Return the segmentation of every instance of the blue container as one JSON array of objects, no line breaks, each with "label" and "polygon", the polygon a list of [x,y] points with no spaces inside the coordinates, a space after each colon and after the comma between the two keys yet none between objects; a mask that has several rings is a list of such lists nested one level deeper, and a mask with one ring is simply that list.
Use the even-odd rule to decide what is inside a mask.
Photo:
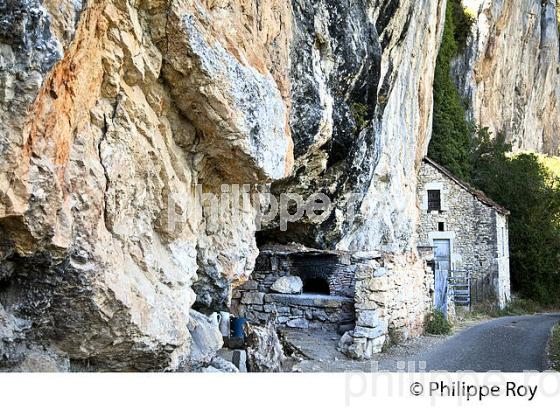
[{"label": "blue container", "polygon": [[232,337],[244,338],[244,326],[248,319],[241,317],[237,318],[233,318],[231,322],[231,327]]}]

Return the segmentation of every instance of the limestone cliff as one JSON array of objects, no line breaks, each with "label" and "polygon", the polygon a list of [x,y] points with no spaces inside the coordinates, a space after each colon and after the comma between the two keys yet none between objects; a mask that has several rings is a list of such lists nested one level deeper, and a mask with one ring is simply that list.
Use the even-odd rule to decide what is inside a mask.
[{"label": "limestone cliff", "polygon": [[[42,2],[35,0],[12,0],[1,4],[0,30],[2,78],[1,120],[0,209],[2,284],[0,300],[17,333],[2,349],[14,364],[29,355],[21,352],[17,341],[25,339],[28,345],[48,346],[77,362],[86,361],[90,366],[115,370],[175,368],[192,358],[189,311],[196,297],[192,287],[198,274],[226,282],[249,275],[257,253],[251,215],[234,224],[225,220],[210,226],[205,219],[186,218],[187,208],[197,206],[193,187],[201,183],[209,192],[230,181],[263,182],[286,175],[290,168],[291,146],[288,118],[286,69],[289,8],[281,2],[268,2],[265,13],[256,9],[259,2],[134,1]],[[168,223],[169,207],[182,218],[173,227]]]},{"label": "limestone cliff", "polygon": [[[240,216],[212,218],[196,191],[199,184],[205,193],[220,194],[223,184],[255,184],[276,182],[271,189],[305,193],[326,192],[334,201],[321,223],[292,224],[284,234],[270,225],[262,237],[342,249],[386,251],[411,265],[418,264],[413,237],[416,216],[415,177],[420,158],[425,154],[430,134],[433,71],[442,27],[444,1],[256,0],[0,0],[0,352],[0,368],[129,370],[192,369],[207,364],[220,343],[209,320],[192,308],[214,311],[228,304],[232,287],[249,277],[257,254],[254,210],[245,210]],[[350,193],[357,194],[355,217],[347,218]],[[202,208],[201,215],[191,215],[194,208]]]},{"label": "limestone cliff", "polygon": [[300,6],[294,9],[295,21],[291,74],[294,103],[291,120],[296,156],[295,169],[291,176],[273,185],[274,192],[296,192],[306,197],[313,193],[322,192],[332,199],[332,205],[320,220],[311,221],[303,219],[289,225],[287,231],[281,232],[274,223],[262,234],[263,240],[303,242],[314,247],[356,251],[373,249],[401,253],[414,249],[413,236],[416,214],[415,181],[417,163],[426,153],[431,131],[433,75],[444,19],[445,1],[359,2],[363,7],[353,7],[351,1],[297,1]]},{"label": "limestone cliff", "polygon": [[558,25],[556,10],[556,0],[529,0],[525,1],[503,0],[466,0],[462,2],[476,19],[466,48],[455,64],[454,72],[459,88],[467,103],[470,118],[477,124],[489,128],[494,134],[503,130],[516,150],[528,150],[558,155],[560,143],[560,51]]}]

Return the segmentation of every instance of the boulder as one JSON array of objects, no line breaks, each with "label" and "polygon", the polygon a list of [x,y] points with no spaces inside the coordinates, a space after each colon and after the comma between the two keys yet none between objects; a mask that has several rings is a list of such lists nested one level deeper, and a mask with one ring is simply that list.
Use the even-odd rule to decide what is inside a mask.
[{"label": "boulder", "polygon": [[238,349],[234,351],[232,356],[233,364],[238,368],[239,372],[246,373],[247,371],[247,355],[245,351],[243,350]]},{"label": "boulder", "polygon": [[385,334],[385,330],[381,327],[370,328],[370,327],[357,326],[354,328],[354,332],[353,336],[358,338],[362,338],[375,339],[384,335]]},{"label": "boulder", "polygon": [[350,330],[344,333],[340,339],[338,343],[338,349],[343,352],[347,351],[349,346],[352,345],[353,341],[353,332],[354,331]]},{"label": "boulder", "polygon": [[275,292],[285,294],[298,294],[302,292],[303,288],[303,283],[300,277],[294,276],[285,276],[280,278],[275,281],[271,288]]},{"label": "boulder", "polygon": [[[241,349],[233,349],[235,350],[227,349],[223,349],[218,352],[218,357],[234,365],[238,372],[245,373],[247,372],[247,355],[245,350]],[[212,365],[213,367],[217,367],[213,364]]]},{"label": "boulder", "polygon": [[354,331],[348,331],[343,335],[339,341],[338,346],[338,350],[344,354],[348,357],[352,359],[360,359],[364,357],[365,350],[367,341],[364,337],[359,339],[354,337]]},{"label": "boulder", "polygon": [[225,359],[217,356],[213,358],[209,365],[201,369],[201,372],[206,373],[238,373],[239,369],[232,363]]},{"label": "boulder", "polygon": [[295,328],[305,329],[309,328],[309,323],[306,319],[302,318],[296,318],[298,319],[293,319],[288,321],[286,324],[288,327]]},{"label": "boulder", "polygon": [[285,358],[282,346],[278,337],[273,321],[269,321],[265,326],[261,326],[247,325],[247,367],[250,372],[281,372],[284,359]]},{"label": "boulder", "polygon": [[210,364],[223,344],[222,336],[216,323],[203,314],[193,310],[190,310],[190,320],[188,326],[192,341],[191,348],[190,362],[189,364],[191,368],[195,368]]}]

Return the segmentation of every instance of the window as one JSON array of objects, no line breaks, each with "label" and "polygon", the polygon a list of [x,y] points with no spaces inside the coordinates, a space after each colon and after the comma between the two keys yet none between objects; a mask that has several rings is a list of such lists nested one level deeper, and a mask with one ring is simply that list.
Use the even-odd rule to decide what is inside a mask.
[{"label": "window", "polygon": [[441,209],[441,195],[440,190],[428,190],[428,212],[433,211],[440,211]]},{"label": "window", "polygon": [[438,231],[440,232],[444,232],[445,230],[445,223],[443,222],[438,222]]}]

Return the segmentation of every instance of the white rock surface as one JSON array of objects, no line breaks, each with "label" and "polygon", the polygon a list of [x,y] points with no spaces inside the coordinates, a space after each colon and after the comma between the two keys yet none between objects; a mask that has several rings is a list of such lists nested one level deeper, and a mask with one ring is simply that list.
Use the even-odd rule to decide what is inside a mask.
[{"label": "white rock surface", "polygon": [[298,294],[302,292],[303,287],[303,283],[300,277],[296,276],[283,276],[275,281],[271,288],[274,292],[285,294]]},{"label": "white rock surface", "polygon": [[284,353],[273,322],[269,322],[264,326],[259,326],[251,325],[247,326],[247,335],[246,340],[247,350],[247,367],[250,372],[281,372],[283,369],[283,363],[285,359]]},{"label": "white rock surface", "polygon": [[210,364],[215,367],[212,362],[218,350],[222,347],[223,343],[222,336],[216,323],[206,316],[191,309],[190,314],[190,319],[188,327],[192,340],[191,350],[189,363],[192,368],[195,368]]},{"label": "white rock surface", "polygon": [[[377,162],[369,182],[363,187],[366,191],[365,197],[359,205],[357,217],[352,228],[346,230],[336,248],[345,250],[368,251],[381,249],[399,253],[406,249],[415,247],[413,240],[416,222],[416,173],[422,157],[426,154],[431,134],[432,111],[433,101],[432,92],[434,69],[443,28],[444,1],[423,1],[401,1],[398,10],[380,36],[380,41],[390,42],[383,48],[380,77],[391,86],[386,88],[380,85],[378,98],[381,102],[375,111],[378,121],[375,125],[375,134]],[[341,225],[347,216],[346,211],[334,214]],[[380,9],[373,12],[380,13]]]},{"label": "white rock surface", "polygon": [[477,17],[465,52],[455,63],[454,73],[460,89],[469,106],[469,115],[475,123],[488,128],[495,134],[503,130],[516,150],[528,150],[558,155],[560,143],[560,76],[559,35],[555,1],[527,0],[523,1],[507,0],[464,0],[465,6]]},{"label": "white rock surface", "polygon": [[201,205],[195,193],[196,184],[202,184],[205,192],[220,193],[220,184],[265,182],[285,175],[291,168],[291,153],[285,68],[287,64],[289,10],[283,2],[265,1],[262,11],[274,6],[274,14],[258,12],[255,1],[214,7],[206,2],[171,0],[140,2],[113,0],[98,2],[64,1],[15,0],[0,8],[0,276],[8,281],[24,272],[26,279],[0,290],[6,310],[29,304],[23,316],[33,324],[20,337],[38,340],[46,346],[51,344],[76,362],[87,361],[93,369],[118,371],[175,369],[210,355],[215,343],[191,352],[193,324],[189,312],[195,300],[219,310],[227,304],[232,282],[246,280],[253,268],[256,253],[254,215],[250,212],[210,220],[191,211]]},{"label": "white rock surface", "polygon": [[309,323],[306,319],[300,318],[296,318],[298,319],[294,319],[287,321],[286,326],[293,328],[305,329],[309,328]]},{"label": "white rock surface", "polygon": [[201,372],[206,373],[240,373],[239,369],[232,363],[220,357],[216,356],[212,360],[210,365],[206,367],[202,368]]}]

